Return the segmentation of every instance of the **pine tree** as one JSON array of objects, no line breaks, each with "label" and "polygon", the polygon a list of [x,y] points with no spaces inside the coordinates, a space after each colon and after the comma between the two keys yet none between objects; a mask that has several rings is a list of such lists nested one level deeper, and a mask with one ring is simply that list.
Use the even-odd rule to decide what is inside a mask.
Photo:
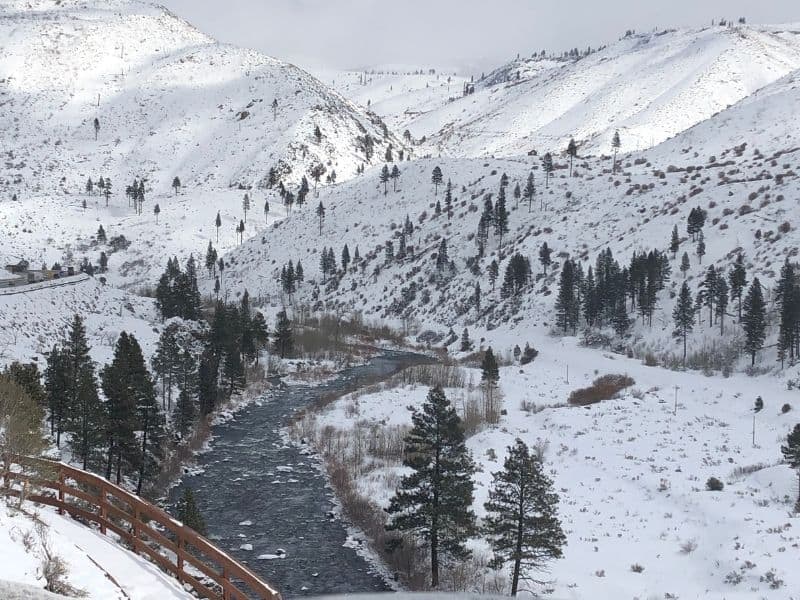
[{"label": "pine tree", "polygon": [[494,555],[493,566],[497,567],[508,562],[512,563],[511,595],[516,597],[520,580],[529,579],[530,570],[543,570],[546,561],[562,557],[566,538],[557,514],[559,498],[553,487],[553,482],[545,473],[541,458],[526,445],[521,439],[517,438],[514,446],[509,447],[502,471],[494,472],[488,500],[484,505],[487,514],[486,529]]},{"label": "pine tree", "polygon": [[439,166],[435,166],[432,172],[432,178],[431,180],[435,187],[435,195],[439,194],[438,193],[438,187],[442,184],[443,180],[443,175],[441,170]]},{"label": "pine tree", "polygon": [[93,183],[91,178],[88,178],[85,188],[86,192],[90,194],[93,192]]},{"label": "pine tree", "polygon": [[702,259],[706,252],[706,248],[704,240],[704,235],[702,230],[699,230],[698,235],[698,240],[696,249],[696,253],[698,257],[700,265],[702,263]]},{"label": "pine tree", "polygon": [[535,186],[534,175],[531,171],[528,176],[525,188],[523,194],[524,198],[526,198],[528,202],[528,211],[530,214],[532,204],[535,194]]},{"label": "pine tree", "polygon": [[209,276],[216,276],[216,266],[218,255],[216,250],[213,246],[211,240],[209,242],[205,259],[205,266],[209,273]]},{"label": "pine tree", "polygon": [[388,194],[388,181],[390,180],[391,176],[388,166],[384,165],[380,173],[380,181],[384,186],[384,195]]},{"label": "pine tree", "polygon": [[766,308],[760,283],[758,278],[754,278],[743,303],[743,315],[742,320],[745,337],[744,348],[751,356],[751,365],[755,364],[756,353],[762,348],[766,337]]},{"label": "pine tree", "polygon": [[222,222],[221,220],[220,213],[218,212],[215,219],[216,235],[216,242],[219,243],[219,230],[221,226]]},{"label": "pine tree", "polygon": [[161,211],[160,207],[158,203],[157,202],[154,206],[154,210],[153,210],[156,224],[157,226],[158,222],[159,215]]},{"label": "pine tree", "polygon": [[542,167],[545,173],[546,183],[546,187],[549,187],[549,179],[554,169],[553,161],[551,153],[547,151],[542,159]]},{"label": "pine tree", "polygon": [[742,316],[742,298],[747,282],[747,278],[743,255],[739,253],[733,267],[729,273],[729,279],[730,295],[731,299],[737,299],[738,305],[738,317],[741,322]]},{"label": "pine tree", "polygon": [[445,194],[445,210],[449,221],[452,215],[452,205],[453,201],[452,192],[452,185],[451,180],[448,179]]},{"label": "pine tree", "polygon": [[318,125],[315,125],[314,130],[314,137],[318,145],[321,142],[322,138],[322,133]]},{"label": "pine tree", "polygon": [[321,200],[316,210],[319,223],[319,235],[323,234],[322,233],[322,229],[325,216],[325,208]]},{"label": "pine tree", "polygon": [[107,422],[106,436],[107,444],[106,478],[110,480],[114,469],[116,473],[116,483],[121,483],[124,459],[129,466],[131,458],[137,455],[135,432],[137,428],[137,405],[139,397],[138,385],[132,374],[130,337],[123,330],[117,341],[112,362],[104,367],[101,372],[102,389],[106,398]]},{"label": "pine tree", "polygon": [[616,130],[613,136],[612,141],[612,146],[614,154],[613,163],[612,173],[616,173],[617,163],[617,154],[619,149],[621,145],[620,135],[618,130]]},{"label": "pine tree", "polygon": [[682,256],[681,262],[680,269],[683,274],[684,278],[686,277],[686,273],[690,268],[690,262],[689,257],[686,251]]},{"label": "pine tree", "polygon": [[400,170],[396,164],[392,168],[390,175],[393,183],[393,191],[396,192],[397,190],[397,181],[401,174]]},{"label": "pine tree", "polygon": [[273,347],[274,351],[279,354],[281,358],[291,358],[294,354],[294,342],[292,325],[284,309],[278,313],[274,336]]},{"label": "pine tree", "polygon": [[489,281],[492,287],[492,291],[494,291],[497,278],[499,274],[499,266],[496,260],[493,259],[488,268]]},{"label": "pine tree", "polygon": [[196,365],[197,361],[187,350],[183,350],[176,358],[176,373],[179,392],[175,408],[175,412],[173,421],[178,432],[184,437],[190,431],[197,417],[196,401],[199,389],[199,380]]},{"label": "pine tree", "polygon": [[548,246],[545,241],[540,248],[539,253],[539,261],[543,268],[545,276],[547,274],[547,270],[548,266],[552,263],[551,257],[552,251]]},{"label": "pine tree", "polygon": [[495,205],[494,217],[495,233],[498,237],[498,247],[502,254],[502,241],[503,235],[509,231],[508,224],[508,212],[506,209],[506,205],[504,187],[501,187],[498,195],[498,199]]},{"label": "pine tree", "polygon": [[205,521],[197,505],[191,488],[185,487],[183,493],[176,506],[178,520],[201,535],[207,535],[207,529]]},{"label": "pine tree", "polygon": [[575,293],[576,286],[575,271],[575,266],[572,260],[568,259],[564,261],[560,276],[558,296],[556,302],[556,308],[559,324],[562,328],[565,335],[569,328],[575,328],[577,324],[575,316],[577,301]]},{"label": "pine tree", "polygon": [[399,486],[387,509],[390,519],[387,530],[413,533],[418,535],[429,550],[431,571],[431,588],[439,588],[439,568],[441,559],[465,560],[471,553],[464,543],[475,530],[475,516],[471,509],[474,485],[472,479],[475,467],[465,445],[463,426],[455,410],[439,386],[431,389],[420,410],[415,410],[412,416],[413,427],[405,439],[404,466],[412,471],[403,476]]},{"label": "pine tree", "polygon": [[729,297],[729,290],[728,285],[724,277],[720,275],[717,277],[715,289],[715,316],[719,319],[720,325],[720,334],[724,334],[724,319],[727,310]]},{"label": "pine tree", "polygon": [[[794,469],[797,473],[799,487],[800,485],[800,424],[797,424],[787,436],[786,445],[781,446],[781,451],[790,468]],[[800,512],[800,486],[798,489],[798,498],[795,507],[795,512]]]},{"label": "pine tree", "polygon": [[670,250],[673,254],[673,258],[675,258],[680,245],[680,241],[678,233],[677,225],[675,225],[672,231],[670,243]]},{"label": "pine tree", "polygon": [[613,325],[615,332],[619,335],[624,335],[630,327],[630,319],[627,310],[625,300],[623,295],[616,303],[614,312],[612,318]]},{"label": "pine tree", "polygon": [[577,146],[573,138],[570,138],[566,152],[570,159],[570,171],[569,176],[572,177],[573,173],[573,160],[577,155]]},{"label": "pine tree", "polygon": [[519,205],[519,201],[522,195],[522,192],[520,187],[519,182],[517,182],[514,187],[513,194],[515,201],[515,208],[518,208]]},{"label": "pine tree", "polygon": [[69,385],[67,377],[67,357],[65,351],[55,345],[47,355],[47,362],[44,374],[45,378],[45,388],[51,436],[55,438],[57,446],[60,446],[61,435],[64,430],[66,421],[69,415],[68,391]]},{"label": "pine tree", "polygon": [[692,298],[691,292],[686,282],[683,282],[673,313],[673,318],[675,325],[675,329],[672,336],[683,341],[683,366],[686,367],[687,343],[688,334],[692,332],[694,325],[694,304]]},{"label": "pine tree", "polygon": [[460,339],[460,352],[469,352],[472,348],[472,342],[469,336],[468,330],[465,326]]},{"label": "pine tree", "polygon": [[718,278],[715,267],[712,264],[707,270],[703,281],[701,282],[698,294],[701,305],[709,308],[709,325],[713,326],[714,307],[716,299],[717,282]]},{"label": "pine tree", "polygon": [[107,241],[107,235],[102,225],[100,225],[97,232],[96,237],[98,243],[105,244]]},{"label": "pine tree", "polygon": [[251,205],[249,193],[245,193],[243,197],[242,205],[244,217],[244,223],[248,222],[247,221],[247,213],[250,209]]},{"label": "pine tree", "polygon": [[446,238],[442,238],[438,247],[436,262],[436,266],[437,270],[441,272],[449,267],[449,260],[448,255]]},{"label": "pine tree", "polygon": [[788,357],[791,365],[794,361],[798,335],[798,328],[800,328],[800,292],[793,264],[787,258],[782,266],[776,292],[776,300],[778,304],[778,311],[780,316],[778,340],[778,357],[783,368],[785,359]]}]

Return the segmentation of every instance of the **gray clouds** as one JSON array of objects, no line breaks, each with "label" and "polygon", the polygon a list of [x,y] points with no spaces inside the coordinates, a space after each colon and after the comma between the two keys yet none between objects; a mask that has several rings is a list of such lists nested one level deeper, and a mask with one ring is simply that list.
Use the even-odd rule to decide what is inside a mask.
[{"label": "gray clouds", "polygon": [[160,0],[164,5],[221,41],[254,48],[276,57],[302,65],[354,68],[386,63],[419,66],[443,66],[489,68],[520,53],[524,55],[537,50],[560,51],[575,47],[597,46],[616,40],[627,28],[642,31],[658,28],[706,25],[713,19],[746,17],[749,22],[774,23],[800,20],[797,0],[766,0],[756,3],[751,0],[577,0],[570,1],[519,0],[223,0]]}]

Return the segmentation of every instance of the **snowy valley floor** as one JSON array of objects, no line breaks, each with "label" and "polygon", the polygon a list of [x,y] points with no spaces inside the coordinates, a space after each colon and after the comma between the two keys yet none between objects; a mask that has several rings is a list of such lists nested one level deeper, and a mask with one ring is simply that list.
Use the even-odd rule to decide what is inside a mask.
[{"label": "snowy valley floor", "polygon": [[[547,442],[545,461],[561,499],[560,512],[569,543],[564,555],[543,578],[552,580],[555,598],[621,600],[664,598],[742,599],[764,598],[793,600],[800,588],[800,571],[796,568],[800,545],[796,518],[790,513],[797,494],[797,477],[781,460],[780,445],[798,418],[798,391],[788,389],[783,377],[767,376],[752,378],[742,374],[708,377],[696,372],[675,372],[643,365],[640,361],[579,347],[575,338],[547,338],[536,340],[540,355],[531,365],[502,367],[500,385],[506,412],[498,426],[483,429],[467,441],[479,468],[474,509],[481,515],[492,473],[500,469],[507,448],[519,436],[529,444]],[[310,420],[319,433],[327,426],[350,432],[348,439],[356,439],[354,428],[386,430],[389,426],[410,424],[410,406],[420,406],[428,391],[425,386],[404,386],[344,397]],[[363,495],[386,506],[403,470],[397,463],[365,456],[357,484]],[[565,406],[570,392],[608,373],[629,374],[636,382],[616,399],[584,408]],[[766,406],[756,417],[756,445],[752,445],[753,403],[760,394]],[[722,492],[706,491],[706,480],[714,475],[726,484]],[[469,389],[447,390],[459,410]],[[466,381],[480,382],[480,371],[467,368]],[[793,409],[784,415],[780,409],[788,402]],[[677,415],[673,414],[677,386]]]}]

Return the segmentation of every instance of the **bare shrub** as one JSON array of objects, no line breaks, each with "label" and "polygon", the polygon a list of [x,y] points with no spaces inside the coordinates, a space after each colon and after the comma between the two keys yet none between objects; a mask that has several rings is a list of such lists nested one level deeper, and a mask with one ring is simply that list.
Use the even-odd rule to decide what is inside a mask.
[{"label": "bare shrub", "polygon": [[706,485],[706,490],[716,492],[724,490],[724,483],[717,478],[712,476],[707,480]]},{"label": "bare shrub", "polygon": [[697,549],[697,542],[693,539],[689,539],[691,540],[687,540],[680,545],[680,552],[685,555],[691,554],[693,552]]},{"label": "bare shrub", "polygon": [[581,388],[573,391],[569,396],[568,403],[574,406],[584,406],[589,405],[613,398],[622,390],[635,384],[635,381],[630,377],[626,375],[616,374],[608,374],[595,379],[591,387]]},{"label": "bare shrub", "polygon": [[631,565],[631,571],[635,573],[641,573],[644,571],[644,567],[637,563],[635,563]]},{"label": "bare shrub", "polygon": [[45,590],[65,596],[84,597],[88,595],[86,591],[72,587],[67,580],[69,573],[68,565],[64,559],[54,552],[47,527],[43,522],[37,520],[35,528],[39,543],[39,549],[37,553],[40,563],[37,569],[37,579],[45,579]]}]

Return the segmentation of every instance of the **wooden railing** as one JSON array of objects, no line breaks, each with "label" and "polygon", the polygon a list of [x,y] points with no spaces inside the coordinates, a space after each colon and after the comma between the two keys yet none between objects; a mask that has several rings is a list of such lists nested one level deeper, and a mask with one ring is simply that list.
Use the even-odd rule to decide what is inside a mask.
[{"label": "wooden railing", "polygon": [[188,584],[200,597],[212,600],[281,600],[280,594],[258,578],[255,574],[193,530],[177,521],[161,509],[98,476],[59,462],[18,456],[0,472],[1,493],[18,497],[23,494],[26,500],[52,506],[61,514],[66,513],[87,523],[95,523],[104,535],[110,530],[137,553],[144,555],[183,584]]}]

